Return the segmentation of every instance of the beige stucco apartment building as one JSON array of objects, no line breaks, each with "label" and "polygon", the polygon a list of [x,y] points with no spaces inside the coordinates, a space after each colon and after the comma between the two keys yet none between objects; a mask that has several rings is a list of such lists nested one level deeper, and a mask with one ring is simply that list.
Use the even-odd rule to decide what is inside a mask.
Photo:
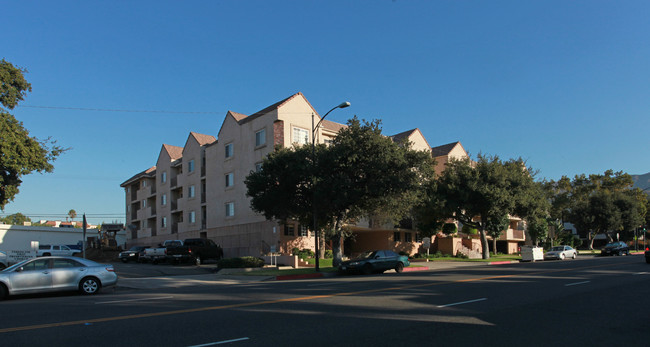
[{"label": "beige stucco apartment building", "polygon": [[[293,247],[314,249],[314,236],[308,226],[292,223],[280,224],[252,211],[244,182],[245,177],[252,171],[260,169],[263,158],[279,145],[284,147],[311,143],[312,114],[317,124],[321,117],[301,92],[297,93],[254,114],[246,115],[230,111],[226,115],[217,137],[191,132],[183,147],[163,144],[154,167],[138,173],[120,185],[125,189],[126,205],[127,235],[128,245],[156,245],[167,239],[181,239],[199,237],[212,239],[223,247],[225,257],[258,256],[272,252],[289,254]],[[415,230],[373,225],[368,221],[363,221],[353,228],[357,234],[355,240],[345,244],[347,255],[373,248],[389,248],[413,254],[420,248],[420,240]],[[432,152],[438,163],[437,172],[441,172],[449,159],[468,156],[460,143],[455,143],[433,148]],[[419,128],[391,136],[396,142],[408,140],[416,150],[432,151]],[[316,132],[316,143],[329,143],[345,125],[324,120]]]}]

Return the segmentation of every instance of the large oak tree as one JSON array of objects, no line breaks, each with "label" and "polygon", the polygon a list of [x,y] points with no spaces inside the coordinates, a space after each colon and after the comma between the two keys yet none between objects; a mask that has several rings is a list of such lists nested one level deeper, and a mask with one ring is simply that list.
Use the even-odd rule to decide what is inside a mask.
[{"label": "large oak tree", "polygon": [[25,70],[16,67],[3,59],[0,63],[0,104],[5,107],[0,107],[0,210],[4,210],[5,205],[14,199],[22,182],[21,177],[35,171],[40,173],[53,171],[52,163],[65,149],[55,145],[55,141],[48,139],[42,140],[29,136],[29,132],[25,129],[22,122],[16,120],[14,116],[7,112],[15,107],[31,89],[31,85],[24,78]]}]

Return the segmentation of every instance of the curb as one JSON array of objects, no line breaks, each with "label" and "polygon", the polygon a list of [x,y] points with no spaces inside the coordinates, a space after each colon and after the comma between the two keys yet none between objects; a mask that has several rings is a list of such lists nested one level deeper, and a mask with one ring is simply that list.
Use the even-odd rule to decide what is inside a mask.
[{"label": "curb", "polygon": [[420,266],[416,267],[407,267],[403,268],[403,272],[407,272],[422,271],[426,271],[430,270],[430,268],[425,266]]},{"label": "curb", "polygon": [[284,275],[276,276],[276,280],[289,280],[302,279],[319,278],[324,277],[323,273],[313,273],[309,274],[289,275]]},{"label": "curb", "polygon": [[521,261],[517,261],[515,260],[513,261],[504,261],[488,262],[487,265],[500,265],[507,264],[518,263]]}]

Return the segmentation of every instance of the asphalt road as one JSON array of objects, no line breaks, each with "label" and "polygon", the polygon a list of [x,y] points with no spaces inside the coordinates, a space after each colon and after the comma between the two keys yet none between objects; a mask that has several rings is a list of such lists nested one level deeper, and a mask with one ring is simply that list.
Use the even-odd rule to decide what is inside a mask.
[{"label": "asphalt road", "polygon": [[141,290],[119,288],[88,297],[71,294],[44,295],[12,298],[0,303],[0,339],[3,345],[28,346],[114,346],[118,344],[156,346],[206,346],[221,343],[237,346],[353,346],[436,345],[477,346],[620,345],[647,346],[650,328],[647,311],[650,306],[650,265],[645,264],[643,256],[592,257],[573,260],[540,262],[493,266],[473,266],[442,270],[368,276],[352,276],[292,281],[239,282],[226,281],[173,288]]}]

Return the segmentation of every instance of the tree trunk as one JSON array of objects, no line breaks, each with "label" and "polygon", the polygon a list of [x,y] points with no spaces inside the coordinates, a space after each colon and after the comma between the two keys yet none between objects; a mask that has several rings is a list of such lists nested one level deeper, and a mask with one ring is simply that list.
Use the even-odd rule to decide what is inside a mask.
[{"label": "tree trunk", "polygon": [[497,241],[496,237],[493,236],[493,252],[495,256],[497,253]]},{"label": "tree trunk", "polygon": [[337,231],[335,236],[332,238],[333,258],[333,267],[337,268],[342,262],[342,241],[341,243],[342,237],[340,236],[340,232]]},{"label": "tree trunk", "polygon": [[324,259],[325,249],[325,240],[324,235],[319,229],[319,254],[317,255],[319,258],[320,259]]},{"label": "tree trunk", "polygon": [[489,252],[489,248],[485,229],[482,225],[480,229],[480,234],[482,249],[482,258],[485,259],[489,259],[490,257]]}]

